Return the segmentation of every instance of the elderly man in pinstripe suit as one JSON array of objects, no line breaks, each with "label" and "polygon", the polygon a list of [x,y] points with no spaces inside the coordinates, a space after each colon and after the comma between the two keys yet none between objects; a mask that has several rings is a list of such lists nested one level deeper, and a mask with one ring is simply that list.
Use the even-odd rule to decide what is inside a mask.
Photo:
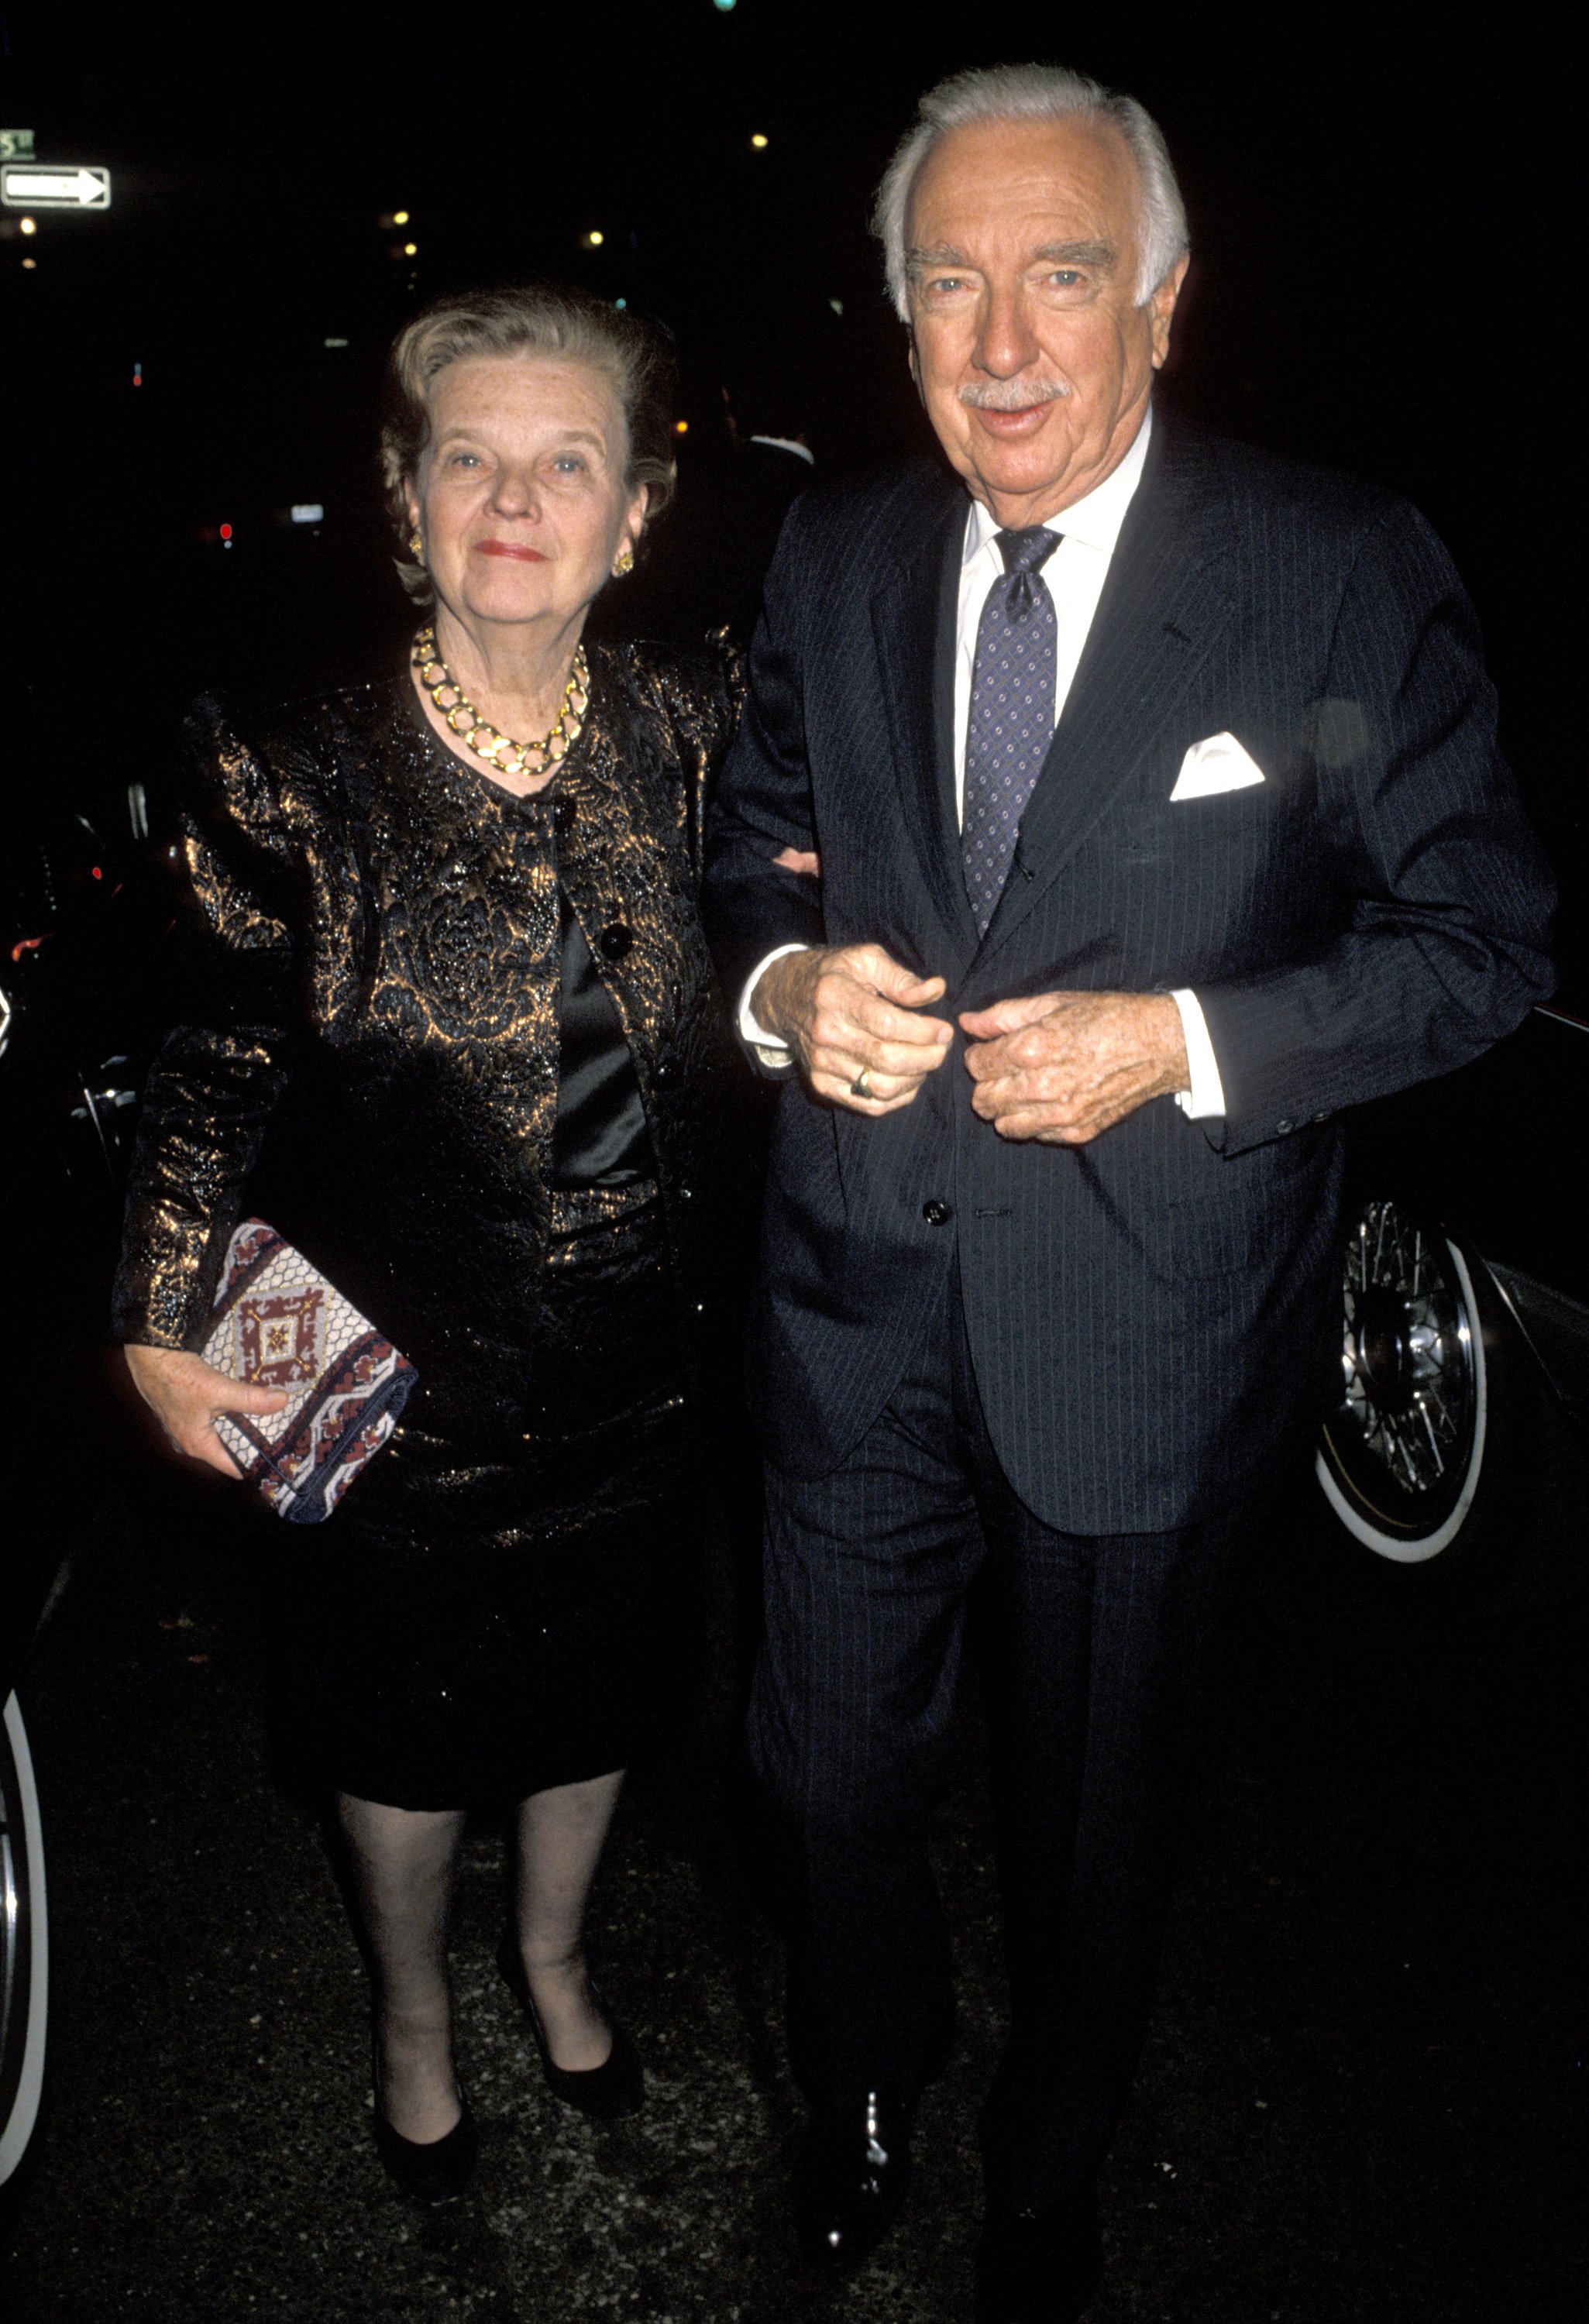
[{"label": "elderly man in pinstripe suit", "polygon": [[757,1768],[799,1836],[805,1886],[793,2021],[817,2102],[796,2192],[807,2249],[841,2268],[873,2248],[905,2197],[912,2102],[947,2039],[953,2002],[924,1827],[947,1749],[968,1587],[984,1577],[1006,1653],[997,1743],[1013,2024],[984,2120],[988,2197],[976,2274],[984,2324],[1078,2316],[1100,2273],[1095,2181],[1140,2053],[1164,1919],[1178,1783],[1231,1546],[1327,1378],[1344,1109],[1470,1060],[1547,991],[1548,880],[1501,761],[1472,613],[1443,549],[1416,512],[1381,492],[1199,437],[1151,410],[1187,262],[1186,222],[1160,135],[1139,105],[1056,68],[963,75],[929,93],[882,186],[878,221],[915,377],[947,460],[808,492],[784,528],[752,656],[748,710],[714,814],[707,910],[747,1044],[786,1081],[775,1131],[751,1368],[768,1462],[767,1627],[750,1718]]}]

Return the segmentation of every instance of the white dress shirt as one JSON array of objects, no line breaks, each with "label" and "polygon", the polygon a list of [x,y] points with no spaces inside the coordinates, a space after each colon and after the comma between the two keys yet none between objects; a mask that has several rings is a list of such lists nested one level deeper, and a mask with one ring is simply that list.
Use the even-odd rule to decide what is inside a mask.
[{"label": "white dress shirt", "polygon": [[[1054,604],[1057,623],[1054,721],[1061,716],[1102,593],[1118,536],[1141,475],[1152,429],[1150,410],[1126,455],[1099,485],[1046,522],[1061,539],[1040,569]],[[963,550],[956,641],[953,750],[957,814],[963,818],[966,741],[976,642],[982,613],[990,591],[1005,569],[996,541],[999,522],[981,502],[969,502]],[[1181,1019],[1190,1085],[1177,1095],[1182,1110],[1193,1119],[1224,1115],[1224,1093],[1204,1013],[1194,991],[1182,988],[1171,992]],[[749,997],[768,965],[801,945],[785,945],[768,954],[747,980],[739,1011],[739,1033],[775,1071],[788,1058],[787,1047],[758,1024],[749,1011]]]}]

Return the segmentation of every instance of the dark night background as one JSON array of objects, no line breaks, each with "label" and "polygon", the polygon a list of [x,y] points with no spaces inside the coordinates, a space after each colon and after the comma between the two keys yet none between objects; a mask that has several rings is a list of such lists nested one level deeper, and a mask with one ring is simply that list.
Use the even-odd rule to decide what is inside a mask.
[{"label": "dark night background", "polygon": [[[111,169],[107,215],[0,214],[0,918],[26,932],[43,854],[108,935],[72,952],[70,898],[50,899],[61,942],[13,954],[19,1074],[52,960],[85,962],[104,1045],[140,1056],[162,1004],[144,947],[170,913],[153,870],[182,706],[211,685],[283,695],[390,660],[413,624],[392,569],[373,456],[381,357],[404,314],[438,290],[531,271],[581,281],[666,322],[681,355],[681,508],[606,621],[687,601],[725,461],[725,388],[749,427],[809,435],[823,475],[928,445],[865,221],[873,186],[924,86],[965,65],[1058,58],[1140,97],[1162,123],[1186,191],[1195,252],[1163,399],[1227,432],[1369,476],[1417,502],[1447,541],[1478,607],[1502,700],[1502,738],[1564,881],[1564,1006],[1586,1019],[1575,318],[1581,135],[1557,12],[1513,7],[1475,36],[1437,9],[928,10],[795,0],[570,0],[559,6],[88,8],[65,0],[0,0],[0,126],[33,129],[38,161]],[[26,2324],[282,2316],[292,2324],[550,2324],[596,2311],[680,2324],[947,2324],[968,2310],[975,2116],[1002,2009],[987,1801],[974,1741],[938,1827],[965,2003],[961,2053],[925,2109],[919,2188],[896,2243],[840,2298],[796,2269],[782,2192],[799,2110],[782,2068],[777,1945],[744,1883],[720,1803],[735,1715],[731,1557],[719,1542],[714,1681],[684,1757],[631,1787],[597,1895],[601,1973],[644,2036],[657,2098],[634,2133],[605,2144],[546,2099],[488,1968],[500,1909],[494,1835],[470,1840],[455,1945],[464,2057],[489,2135],[478,2200],[417,2229],[386,2199],[365,2135],[363,1985],[311,1815],[271,1781],[253,1579],[273,1522],[179,1487],[152,1452],[101,1479],[70,1399],[24,1428],[8,1383],[37,1365],[12,1286],[0,1522],[25,1542],[11,1476],[43,1477],[47,1548],[74,1571],[23,1686],[51,1831],[55,2116],[20,2225],[0,2241]],[[1481,1590],[1352,1555],[1307,1478],[1245,1588],[1148,2061],[1104,2188],[1112,2262],[1097,2324],[1553,2324],[1580,2310],[1584,1609],[1582,1452],[1521,1490],[1506,1559]],[[1534,1079],[1523,1105],[1480,1102],[1507,1231],[1486,1248],[1589,1299],[1576,1094]],[[71,1228],[14,1201],[5,1260],[42,1250],[51,1297]],[[1474,1084],[1455,1087],[1448,1154],[1470,1144]],[[81,845],[29,852],[30,835],[76,814]],[[98,1315],[106,1265],[85,1240],[80,1295]],[[142,785],[155,844],[134,844],[128,787]]]}]

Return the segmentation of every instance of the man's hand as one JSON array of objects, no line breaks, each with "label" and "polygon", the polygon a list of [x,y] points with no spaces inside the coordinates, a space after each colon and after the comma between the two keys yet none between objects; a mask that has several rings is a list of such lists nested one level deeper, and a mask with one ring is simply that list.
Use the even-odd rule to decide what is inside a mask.
[{"label": "man's hand", "polygon": [[172,1448],[235,1479],[242,1473],[213,1430],[213,1418],[219,1413],[273,1414],[282,1410],[289,1399],[282,1391],[247,1386],[212,1368],[197,1353],[131,1344],[123,1351],[137,1391],[155,1414]]},{"label": "man's hand", "polygon": [[1150,1100],[1187,1087],[1189,1073],[1179,1010],[1169,994],[1058,992],[1011,1001],[959,1018],[969,1041],[965,1062],[974,1081],[973,1109],[1006,1138],[1068,1145],[1085,1145]]},{"label": "man's hand", "polygon": [[[926,1075],[941,1065],[953,1041],[953,1028],[940,1019],[912,1014],[942,998],[947,987],[942,978],[917,979],[875,944],[811,949],[784,954],[767,967],[750,997],[750,1014],[790,1046],[814,1093],[826,1101],[867,1116],[878,1117],[912,1103]],[[864,1074],[865,1084],[858,1093],[853,1085]]]}]

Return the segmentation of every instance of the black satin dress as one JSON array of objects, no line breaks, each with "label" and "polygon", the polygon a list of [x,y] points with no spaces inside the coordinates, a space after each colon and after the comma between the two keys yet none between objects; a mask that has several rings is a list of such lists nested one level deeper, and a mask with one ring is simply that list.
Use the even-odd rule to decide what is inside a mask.
[{"label": "black satin dress", "polygon": [[718,1323],[720,1268],[739,1212],[730,1051],[695,908],[702,797],[733,724],[735,673],[720,659],[657,648],[592,645],[592,712],[554,788],[521,802],[460,763],[426,728],[405,678],[239,726],[213,701],[196,711],[188,858],[203,926],[207,1006],[168,1038],[151,1077],[135,1149],[115,1315],[122,1338],[162,1345],[197,1345],[227,1235],[239,1214],[263,1214],[309,1253],[414,1360],[420,1378],[397,1432],[324,1526],[280,1535],[281,1615],[298,1757],[339,1790],[402,1807],[438,1809],[512,1798],[634,1764],[675,1708],[690,1659],[691,1554],[701,1520],[700,1358]]}]

